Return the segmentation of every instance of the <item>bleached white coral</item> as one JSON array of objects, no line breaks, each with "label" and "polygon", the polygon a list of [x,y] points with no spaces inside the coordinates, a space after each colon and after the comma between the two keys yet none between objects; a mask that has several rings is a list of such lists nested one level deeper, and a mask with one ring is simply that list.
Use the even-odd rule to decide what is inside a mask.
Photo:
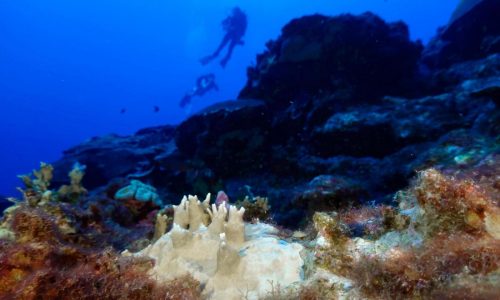
[{"label": "bleached white coral", "polygon": [[140,252],[132,255],[149,257],[155,259],[155,265],[151,272],[153,277],[159,281],[163,282],[189,273],[204,286],[203,295],[210,299],[258,299],[268,293],[273,286],[286,287],[302,280],[302,273],[303,261],[299,252],[304,248],[300,244],[283,242],[276,236],[277,230],[270,225],[261,223],[253,224],[244,224],[243,219],[244,209],[238,209],[233,206],[226,207],[225,203],[218,206],[214,205],[209,206],[210,194],[204,201],[200,202],[196,196],[184,197],[179,206],[174,206],[174,224],[172,230],[163,236],[157,241]]}]

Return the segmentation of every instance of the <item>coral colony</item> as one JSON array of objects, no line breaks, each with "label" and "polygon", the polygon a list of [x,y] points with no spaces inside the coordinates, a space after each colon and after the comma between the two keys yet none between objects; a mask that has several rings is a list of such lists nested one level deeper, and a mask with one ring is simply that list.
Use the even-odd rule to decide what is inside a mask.
[{"label": "coral colony", "polygon": [[[498,20],[499,1],[483,0],[462,8],[426,47],[410,40],[404,23],[387,23],[371,13],[333,17],[313,15],[291,21],[248,70],[248,82],[237,100],[213,105],[176,126],[162,126],[144,129],[129,137],[107,136],[91,140],[66,151],[62,159],[19,177],[24,185],[19,199],[8,198],[13,204],[4,211],[0,226],[0,299],[202,299],[225,300],[250,299],[500,299],[500,109],[500,28]],[[213,202],[210,193],[217,193]]]}]

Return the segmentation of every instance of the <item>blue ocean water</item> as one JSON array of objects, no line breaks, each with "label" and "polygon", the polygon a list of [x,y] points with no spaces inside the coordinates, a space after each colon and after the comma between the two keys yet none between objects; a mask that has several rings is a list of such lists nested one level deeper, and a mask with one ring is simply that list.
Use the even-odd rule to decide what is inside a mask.
[{"label": "blue ocean water", "polygon": [[[256,54],[263,51],[267,41],[277,37],[282,27],[293,18],[315,13],[330,15],[371,11],[389,21],[402,20],[409,25],[412,38],[427,42],[440,26],[445,25],[459,0],[318,0],[312,1],[300,0],[215,0],[211,1],[191,0],[136,0],[120,1],[72,0],[2,0],[0,7],[0,195],[15,195],[16,175],[28,172],[37,166],[40,161],[55,161],[63,150],[94,136],[112,133],[129,134],[143,127],[165,124],[177,124],[189,115],[178,106],[179,99],[193,86],[198,75],[215,73],[220,90],[194,100],[192,112],[219,101],[235,98],[246,81],[246,68],[254,62]],[[244,46],[237,47],[225,70],[220,67],[217,60],[204,67],[198,61],[216,48],[223,34],[220,23],[236,4],[247,13],[249,23]],[[154,106],[159,106],[159,112],[154,112]]]}]

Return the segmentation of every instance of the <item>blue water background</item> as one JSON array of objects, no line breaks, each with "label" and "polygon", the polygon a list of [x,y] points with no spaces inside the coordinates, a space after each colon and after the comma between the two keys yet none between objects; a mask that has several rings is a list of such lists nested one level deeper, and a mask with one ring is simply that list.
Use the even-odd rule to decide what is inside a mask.
[{"label": "blue water background", "polygon": [[[19,184],[16,174],[25,173],[38,166],[39,161],[53,161],[59,158],[62,151],[91,137],[110,133],[129,134],[143,127],[165,124],[175,124],[186,118],[186,112],[178,107],[178,101],[193,84],[198,75],[212,72],[216,74],[220,90],[194,100],[193,112],[220,100],[234,99],[244,84],[246,68],[255,61],[255,55],[264,50],[265,42],[278,36],[281,28],[293,18],[315,13],[328,14],[374,12],[389,21],[403,20],[409,24],[412,38],[427,42],[439,27],[446,24],[458,0],[239,0],[44,0],[1,0],[0,5],[0,195],[18,195],[14,188]],[[210,53],[215,49],[223,35],[220,23],[234,5],[239,5],[248,15],[249,24],[244,47],[237,47],[232,59],[225,69],[220,68],[217,59],[213,64],[203,67],[198,62],[199,58]],[[155,105],[160,106],[160,113],[152,112]],[[126,108],[126,113],[120,114],[121,108]]]}]

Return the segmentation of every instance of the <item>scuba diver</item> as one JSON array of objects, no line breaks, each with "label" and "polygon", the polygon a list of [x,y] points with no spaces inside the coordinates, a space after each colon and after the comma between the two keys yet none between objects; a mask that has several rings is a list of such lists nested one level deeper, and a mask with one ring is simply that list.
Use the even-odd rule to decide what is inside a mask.
[{"label": "scuba diver", "polygon": [[[179,105],[182,109],[191,104],[192,97],[197,96],[202,96],[212,89],[218,91],[219,89],[215,81],[215,75],[212,73],[198,77],[196,81],[196,85],[182,98]],[[189,107],[188,110],[189,112]]]},{"label": "scuba diver", "polygon": [[245,34],[247,26],[247,16],[239,7],[235,7],[227,18],[223,20],[222,25],[223,28],[226,33],[224,37],[216,51],[212,54],[201,59],[200,61],[203,65],[207,64],[217,57],[225,46],[229,43],[228,50],[226,55],[220,62],[221,66],[224,68],[231,56],[235,46],[240,45],[244,45],[244,41],[242,39]]}]

